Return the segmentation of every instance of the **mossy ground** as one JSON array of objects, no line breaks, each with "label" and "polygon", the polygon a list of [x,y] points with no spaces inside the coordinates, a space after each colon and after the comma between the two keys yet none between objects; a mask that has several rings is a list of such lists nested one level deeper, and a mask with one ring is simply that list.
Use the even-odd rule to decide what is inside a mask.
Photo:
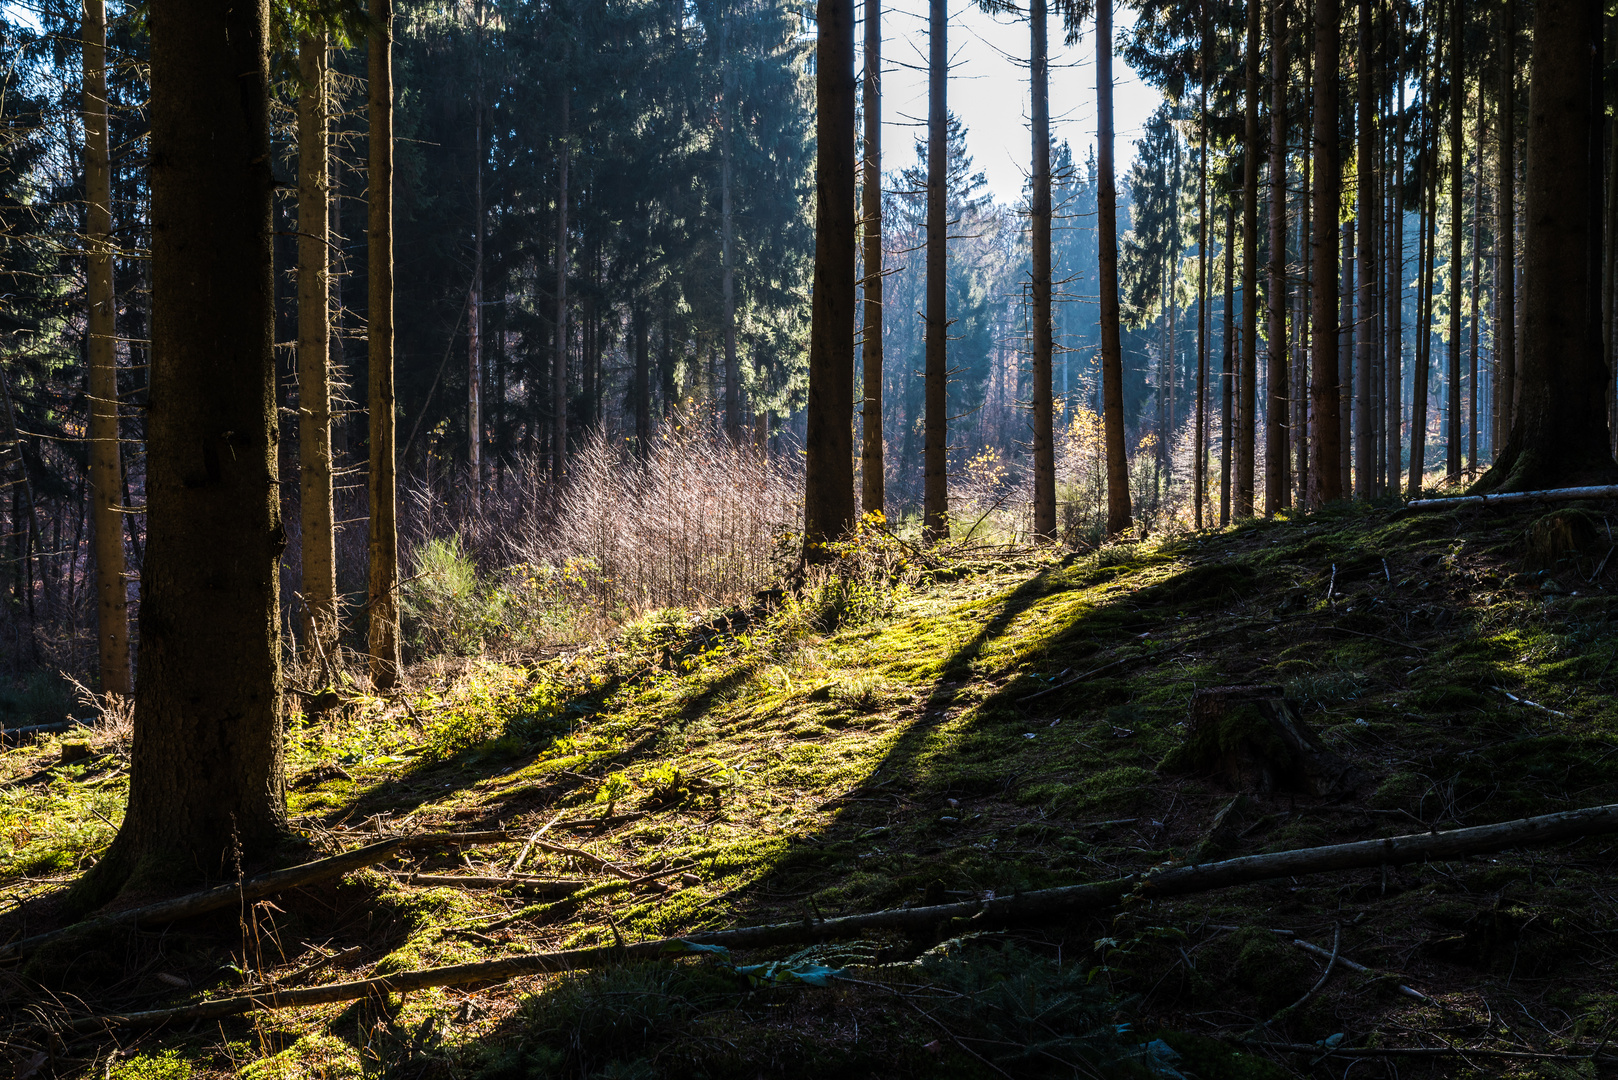
[{"label": "mossy ground", "polygon": [[[464,662],[389,700],[361,697],[290,727],[290,813],[316,843],[335,849],[377,830],[537,828],[556,819],[547,837],[637,870],[676,869],[666,893],[620,883],[562,855],[531,859],[525,870],[593,881],[568,899],[403,883],[405,871],[505,873],[521,844],[402,860],[238,914],[91,944],[77,962],[3,978],[6,1008],[43,1000],[66,1012],[154,1007],[274,978],[295,985],[521,952],[1079,883],[1217,850],[1234,855],[1490,821],[1618,800],[1618,645],[1604,545],[1545,567],[1525,563],[1533,515],[1403,514],[1360,508],[1073,556],[986,552],[894,584],[815,590],[772,611],[651,614],[599,644],[533,663]],[[709,964],[664,964],[412,994],[406,1000],[270,1012],[213,1028],[131,1033],[117,1066],[259,1076],[824,1076],[1074,1075],[1079,1067],[1146,1076],[1156,1061],[1138,1049],[1161,1036],[1187,1076],[1340,1075],[1345,1061],[1238,1051],[1237,1040],[1305,995],[1323,964],[1290,944],[1295,935],[1328,949],[1339,926],[1343,955],[1389,975],[1337,971],[1319,993],[1266,1028],[1268,1039],[1307,1044],[1341,1032],[1349,1045],[1484,1045],[1530,1053],[1588,1053],[1609,1034],[1615,1013],[1611,842],[1593,841],[1455,862],[1266,883],[961,943],[914,960],[935,941],[861,942],[857,978],[825,988],[756,988]],[[1290,795],[1247,797],[1210,830],[1233,793],[1156,767],[1178,744],[1196,687],[1280,682],[1329,745],[1374,778],[1360,796],[1333,805]],[[110,841],[125,783],[115,744],[78,765],[46,769],[57,749],[50,739],[0,755],[0,879],[12,899],[47,898]],[[1394,1059],[1401,1076],[1595,1076],[1590,1062],[1455,1057]],[[107,1068],[110,1039],[59,1048],[63,1074]],[[1395,991],[1401,981],[1436,999],[1425,1005]],[[337,960],[301,977],[322,950]]]}]

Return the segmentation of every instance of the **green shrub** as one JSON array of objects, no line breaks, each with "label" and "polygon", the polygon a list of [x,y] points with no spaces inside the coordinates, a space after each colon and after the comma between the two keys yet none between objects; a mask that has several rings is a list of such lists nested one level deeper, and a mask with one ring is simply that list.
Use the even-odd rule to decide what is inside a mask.
[{"label": "green shrub", "polygon": [[412,573],[401,586],[401,621],[406,642],[416,656],[478,654],[491,639],[505,636],[505,592],[479,582],[476,567],[456,534],[446,538],[430,540],[414,551]]}]

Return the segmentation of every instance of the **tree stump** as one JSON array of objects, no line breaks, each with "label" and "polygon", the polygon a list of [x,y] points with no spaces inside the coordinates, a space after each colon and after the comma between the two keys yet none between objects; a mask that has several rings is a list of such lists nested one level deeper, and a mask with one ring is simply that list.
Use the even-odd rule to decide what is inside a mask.
[{"label": "tree stump", "polygon": [[1366,779],[1363,772],[1324,746],[1315,733],[1297,716],[1297,710],[1276,685],[1205,688],[1194,693],[1184,742],[1167,756],[1160,767],[1165,771],[1212,775],[1237,790],[1262,794],[1285,791],[1324,797],[1339,797],[1350,793]]}]

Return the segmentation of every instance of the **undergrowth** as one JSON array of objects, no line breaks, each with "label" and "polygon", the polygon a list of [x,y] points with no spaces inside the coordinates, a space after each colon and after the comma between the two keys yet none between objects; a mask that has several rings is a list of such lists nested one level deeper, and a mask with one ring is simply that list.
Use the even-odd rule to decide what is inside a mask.
[{"label": "undergrowth", "polygon": [[[1532,563],[1528,519],[1350,509],[1214,533],[1113,545],[1082,555],[993,547],[946,556],[916,550],[875,523],[798,589],[702,610],[655,607],[604,638],[543,659],[468,657],[418,666],[399,695],[296,699],[287,742],[292,822],[331,851],[395,830],[541,830],[565,850],[531,850],[522,872],[583,883],[568,895],[543,895],[519,881],[499,888],[411,884],[411,875],[504,877],[517,863],[522,841],[407,857],[253,914],[258,952],[245,952],[238,918],[124,939],[75,965],[70,988],[104,1011],[231,990],[220,963],[287,980],[324,952],[334,958],[308,983],[531,951],[677,936],[697,930],[960,900],[1114,877],[1217,851],[1232,856],[1492,821],[1618,800],[1612,568],[1585,551]],[[152,1035],[141,1053],[176,1052],[199,1076],[806,1076],[1343,1075],[1336,1047],[1472,1045],[1531,1054],[1590,1054],[1611,1031],[1612,854],[1592,842],[1467,860],[1285,880],[1168,901],[1138,898],[1119,911],[933,947],[974,927],[875,939],[823,986],[750,982],[736,967],[700,958],[532,978],[477,991],[434,989],[400,1000],[260,1013],[217,1029]],[[108,843],[122,808],[122,743],[95,743],[89,762],[57,765],[61,739],[51,736],[0,755],[0,877],[16,899],[48,896]],[[1158,769],[1182,741],[1190,697],[1199,687],[1279,684],[1324,742],[1370,778],[1347,800],[1232,792],[1219,779]],[[1555,1059],[1400,1057],[1400,1076],[1593,1075],[1594,1064]],[[1325,962],[1291,944],[1299,938],[1329,950],[1340,933],[1340,952],[1370,971],[1340,967],[1316,990]],[[665,890],[603,872],[592,858],[660,879]],[[87,1037],[62,1055],[89,1063],[105,1044]],[[1319,1048],[1314,1055],[1253,1046],[1242,1039]],[[789,947],[735,964],[793,958]],[[42,992],[15,981],[8,1002]]]}]

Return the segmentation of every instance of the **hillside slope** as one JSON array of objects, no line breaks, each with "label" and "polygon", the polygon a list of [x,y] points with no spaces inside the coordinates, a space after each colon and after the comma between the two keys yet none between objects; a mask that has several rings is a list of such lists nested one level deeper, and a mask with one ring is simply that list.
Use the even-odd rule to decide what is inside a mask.
[{"label": "hillside slope", "polygon": [[[534,896],[538,882],[496,887],[411,882],[410,875],[505,877],[524,842],[398,860],[240,915],[86,942],[36,956],[4,990],[13,1009],[40,982],[85,998],[62,1012],[137,1008],[225,993],[245,979],[299,985],[510,954],[1039,889],[1171,864],[1489,822],[1618,800],[1618,676],[1608,524],[1598,511],[1415,514],[1360,509],[1060,558],[989,551],[926,570],[899,548],[866,559],[896,573],[821,585],[746,612],[648,616],[609,640],[556,659],[453,665],[394,701],[356,696],[291,728],[292,812],[320,848],[347,848],[380,831],[547,829],[521,870],[584,883],[566,896]],[[269,1012],[209,1030],[150,1033],[140,1064],[249,1075],[572,1076],[1066,1075],[1341,1075],[1345,1062],[1250,1043],[1377,1046],[1402,1075],[1588,1075],[1617,1014],[1612,842],[1592,840],[1467,860],[1270,882],[961,940],[958,926],[917,942],[890,935],[796,954],[788,969],[844,968],[825,988],[740,975],[723,961],[625,965],[586,975],[529,978],[478,991],[438,988],[399,1001]],[[1275,683],[1327,747],[1359,768],[1363,782],[1342,798],[1233,790],[1219,779],[1170,768],[1198,688]],[[4,755],[0,866],[6,888],[49,917],[51,889],[108,841],[121,802],[116,749],[104,737],[87,763],[45,770],[54,743]],[[110,1044],[102,1037],[60,1051],[88,1067]],[[1372,970],[1349,969],[1292,945],[1298,938]],[[1489,1051],[1389,1056],[1386,1047]]]}]

